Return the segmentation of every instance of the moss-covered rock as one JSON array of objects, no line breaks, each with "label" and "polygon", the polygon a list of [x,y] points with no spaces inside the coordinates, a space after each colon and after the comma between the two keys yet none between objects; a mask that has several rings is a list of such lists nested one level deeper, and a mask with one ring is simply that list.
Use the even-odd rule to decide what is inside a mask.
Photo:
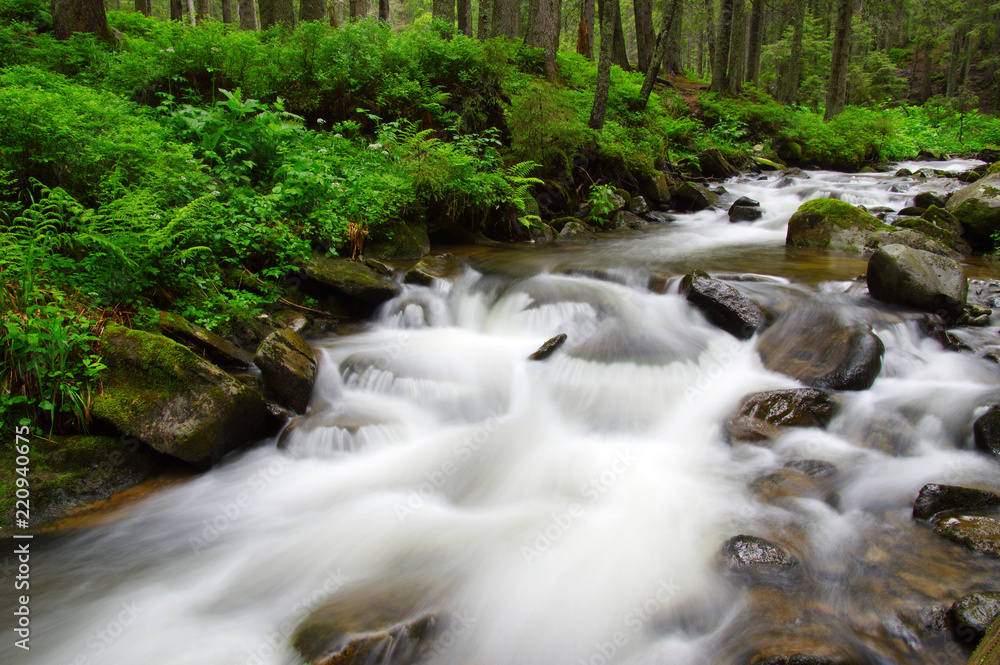
[{"label": "moss-covered rock", "polygon": [[402,221],[380,226],[380,230],[367,241],[364,247],[364,254],[369,257],[380,259],[388,259],[411,260],[420,259],[430,251],[430,242],[426,228],[419,225],[409,225]]},{"label": "moss-covered rock", "polygon": [[322,256],[313,256],[304,267],[304,272],[310,282],[303,285],[304,289],[322,296],[329,295],[345,300],[350,303],[371,308],[396,296],[400,291],[399,285],[387,277],[381,275],[363,263],[346,259],[333,258]]},{"label": "moss-covered rock", "polygon": [[1000,229],[1000,171],[989,174],[955,193],[947,202],[946,209],[954,215],[962,225],[967,239],[976,252],[991,252],[994,248],[992,235]]},{"label": "moss-covered rock", "polygon": [[93,401],[91,413],[96,419],[109,423],[123,434],[136,437],[157,451],[202,467],[210,466],[228,452],[247,445],[270,434],[266,402],[260,393],[238,382],[185,347],[163,336],[129,329],[112,323],[106,327],[99,341],[100,352],[107,367],[102,376],[103,391]]},{"label": "moss-covered rock", "polygon": [[697,183],[685,182],[674,191],[672,202],[672,206],[676,209],[682,211],[697,211],[718,206],[719,196],[702,185]]},{"label": "moss-covered rock", "polygon": [[872,296],[884,302],[936,313],[941,313],[952,321],[961,315],[966,302],[968,291],[968,280],[961,266],[951,259],[901,245],[888,245],[875,252],[869,261],[867,271],[868,289]]},{"label": "moss-covered rock", "polygon": [[578,221],[570,221],[565,224],[557,237],[557,242],[589,242],[597,239],[591,229],[586,225]]},{"label": "moss-covered rock", "polygon": [[252,363],[252,359],[249,354],[225,339],[200,326],[191,323],[179,315],[160,311],[158,318],[158,325],[165,335],[191,348],[211,362],[221,367],[229,367],[248,368]]},{"label": "moss-covered rock", "polygon": [[[897,219],[893,225],[898,228],[908,229],[922,234],[933,240],[939,244],[955,251],[961,253],[956,244],[956,239],[953,234],[944,229],[938,227],[923,217],[905,217]],[[962,242],[963,248],[968,246],[959,237],[959,242]]]},{"label": "moss-covered rock", "polygon": [[444,279],[448,280],[456,278],[462,270],[462,263],[450,254],[424,257],[412,268],[406,272],[404,281],[412,284],[429,285],[436,279]]},{"label": "moss-covered rock", "polygon": [[664,175],[660,173],[654,176],[646,175],[640,176],[639,181],[639,187],[642,194],[645,198],[654,203],[661,204],[668,204],[672,198],[672,191]]},{"label": "moss-covered rock", "polygon": [[[162,467],[165,459],[133,437],[114,438],[105,436],[53,436],[44,438],[29,436],[31,465],[30,479],[30,525],[35,526],[62,518],[70,511],[83,505],[108,498],[115,493],[142,483]],[[16,476],[8,463],[0,471],[0,523],[6,529],[15,523]]]},{"label": "moss-covered rock", "polygon": [[296,333],[288,329],[282,329],[274,332],[262,342],[254,357],[254,362],[260,369],[267,386],[273,390],[285,405],[299,413],[304,413],[310,401],[317,371],[317,362],[312,348]]},{"label": "moss-covered rock", "polygon": [[703,175],[710,178],[718,178],[722,179],[734,176],[738,174],[738,170],[729,162],[718,148],[709,148],[698,154],[699,167]]}]

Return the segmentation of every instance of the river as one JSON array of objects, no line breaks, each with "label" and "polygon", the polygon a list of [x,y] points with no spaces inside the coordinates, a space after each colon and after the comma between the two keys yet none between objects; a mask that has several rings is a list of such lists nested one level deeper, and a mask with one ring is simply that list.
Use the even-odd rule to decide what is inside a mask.
[{"label": "river", "polygon": [[[580,246],[455,250],[467,265],[457,280],[406,289],[354,334],[311,340],[321,355],[321,370],[309,411],[281,439],[229,458],[208,473],[152,493],[102,524],[37,541],[32,570],[32,651],[14,656],[9,638],[0,647],[1,661],[45,665],[290,665],[302,662],[289,645],[290,632],[309,610],[353,589],[377,588],[446,606],[459,620],[426,662],[481,665],[740,664],[788,648],[828,654],[837,662],[964,664],[969,652],[946,637],[915,630],[910,617],[976,590],[1000,591],[1000,562],[971,556],[911,519],[912,501],[924,483],[968,484],[1000,490],[1000,464],[970,449],[970,425],[983,406],[1000,401],[1000,367],[974,353],[949,352],[920,333],[915,320],[878,305],[851,281],[866,270],[863,257],[784,248],[786,221],[804,199],[832,195],[858,205],[900,208],[919,190],[957,190],[958,181],[902,179],[889,174],[809,173],[799,178],[743,176],[725,184],[727,202],[744,195],[759,200],[766,215],[754,223],[730,224],[721,210],[682,215],[674,222]],[[771,308],[804,307],[838,312],[848,320],[871,323],[886,348],[882,372],[870,390],[842,394],[843,406],[828,428],[791,429],[769,446],[726,443],[723,426],[747,393],[801,385],[763,366],[753,340],[741,341],[712,326],[676,292],[678,277],[698,267],[726,279]],[[776,541],[800,560],[803,578],[791,586],[750,588],[720,575],[715,558],[721,544],[739,533]],[[766,484],[795,460],[823,460],[836,466],[835,475],[787,492],[770,492]],[[906,451],[895,453],[870,446],[870,434],[886,414],[905,421]],[[567,333],[567,344],[542,363],[526,358],[555,333]],[[901,164],[963,171],[970,162]],[[989,277],[997,270],[984,263],[967,266],[970,276]],[[665,294],[647,289],[652,274],[663,275]]]}]

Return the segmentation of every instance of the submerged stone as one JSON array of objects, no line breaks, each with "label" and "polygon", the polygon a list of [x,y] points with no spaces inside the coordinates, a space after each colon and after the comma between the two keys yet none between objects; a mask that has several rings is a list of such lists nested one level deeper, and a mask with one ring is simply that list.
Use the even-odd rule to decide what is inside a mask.
[{"label": "submerged stone", "polygon": [[702,271],[694,271],[683,278],[680,289],[690,303],[699,309],[710,322],[740,339],[750,339],[765,323],[764,314],[754,302],[741,294],[733,287],[719,280],[714,279]]}]

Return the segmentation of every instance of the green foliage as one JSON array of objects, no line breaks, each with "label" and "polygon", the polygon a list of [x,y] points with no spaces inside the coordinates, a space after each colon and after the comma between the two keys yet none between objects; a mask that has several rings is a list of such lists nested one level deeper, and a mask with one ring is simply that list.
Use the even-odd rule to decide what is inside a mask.
[{"label": "green foliage", "polygon": [[591,222],[602,226],[610,215],[616,210],[615,199],[618,197],[614,190],[614,187],[608,184],[598,184],[591,187],[590,191],[586,204],[589,209],[588,218]]},{"label": "green foliage", "polygon": [[590,139],[592,134],[580,112],[582,100],[576,91],[555,86],[545,81],[534,81],[512,99],[509,117],[513,152],[518,158],[537,162],[550,171],[569,170],[573,153]]}]

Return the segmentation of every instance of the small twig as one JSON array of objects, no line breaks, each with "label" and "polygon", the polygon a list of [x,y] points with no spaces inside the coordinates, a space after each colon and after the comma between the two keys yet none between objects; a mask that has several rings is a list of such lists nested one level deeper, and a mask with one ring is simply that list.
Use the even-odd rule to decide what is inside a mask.
[{"label": "small twig", "polygon": [[282,297],[279,297],[279,302],[303,310],[323,315],[324,317],[338,319],[344,317],[339,315],[334,315],[328,312],[315,309],[293,303]]}]

